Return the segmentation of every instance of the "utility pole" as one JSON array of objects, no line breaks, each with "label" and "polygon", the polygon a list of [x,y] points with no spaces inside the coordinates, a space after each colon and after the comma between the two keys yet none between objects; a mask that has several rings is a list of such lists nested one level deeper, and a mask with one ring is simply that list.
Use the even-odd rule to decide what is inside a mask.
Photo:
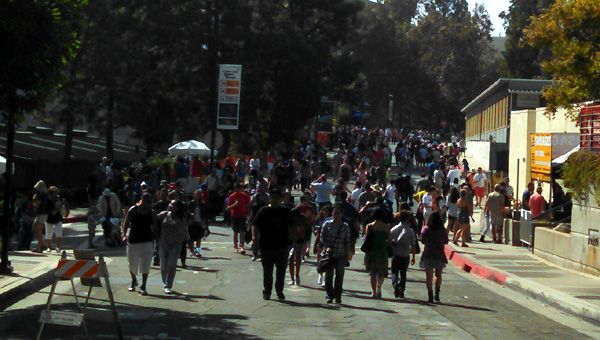
[{"label": "utility pole", "polygon": [[9,238],[10,240],[9,230],[11,222],[11,209],[13,196],[12,193],[12,178],[15,125],[16,106],[14,97],[9,107],[7,123],[7,140],[6,157],[5,180],[4,195],[3,210],[2,243],[0,269],[0,273],[5,274],[12,273],[13,269],[8,258]]},{"label": "utility pole", "polygon": [[209,78],[210,100],[211,101],[209,106],[211,111],[209,111],[213,118],[210,150],[211,148],[210,156],[211,166],[214,171],[215,163],[214,159],[215,155],[217,117],[218,107],[218,94],[217,90],[218,86],[218,74],[219,70],[218,65],[219,60],[218,56],[219,28],[220,19],[219,2],[218,0],[213,0],[210,4],[209,12],[210,20],[208,20],[209,26],[210,38],[209,45],[210,53],[208,69],[210,76]]}]

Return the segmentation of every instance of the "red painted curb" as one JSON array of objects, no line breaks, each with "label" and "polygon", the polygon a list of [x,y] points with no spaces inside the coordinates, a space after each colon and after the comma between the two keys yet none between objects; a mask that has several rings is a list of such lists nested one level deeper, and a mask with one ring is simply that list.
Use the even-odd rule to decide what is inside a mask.
[{"label": "red painted curb", "polygon": [[457,251],[453,249],[448,245],[446,245],[444,250],[447,257],[453,264],[467,272],[502,285],[507,281],[507,276],[504,274],[493,269],[483,266],[468,258],[464,255]]},{"label": "red painted curb", "polygon": [[85,215],[78,215],[80,216],[76,216],[68,217],[63,219],[63,223],[76,223],[83,222],[87,221],[87,216]]}]

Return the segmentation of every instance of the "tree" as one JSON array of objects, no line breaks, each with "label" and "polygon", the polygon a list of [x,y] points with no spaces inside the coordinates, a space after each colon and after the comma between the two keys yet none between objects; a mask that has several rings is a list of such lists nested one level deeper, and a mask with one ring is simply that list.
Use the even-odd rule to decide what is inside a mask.
[{"label": "tree", "polygon": [[0,2],[0,46],[4,46],[0,51],[0,108],[7,127],[6,166],[4,189],[2,238],[3,242],[0,272],[7,273],[11,271],[8,261],[8,243],[12,209],[14,204],[12,193],[12,173],[15,120],[26,111],[38,107],[51,90],[60,82],[62,75],[62,67],[75,56],[79,45],[78,41],[79,15],[81,7],[85,5],[85,0],[36,1],[30,0],[13,0]]},{"label": "tree", "polygon": [[524,40],[524,29],[529,25],[531,18],[540,14],[552,4],[555,0],[512,0],[508,12],[503,12],[499,15],[504,21],[504,25],[507,39],[505,45],[506,49],[503,53],[512,77],[521,78],[537,78],[544,75],[540,66],[541,61],[548,57],[548,52],[544,45],[536,47],[526,44]]},{"label": "tree", "polygon": [[577,104],[586,101],[600,99],[600,2],[593,0],[557,0],[547,11],[532,20],[531,24],[525,31],[526,40],[534,47],[538,47],[547,45],[551,47],[552,55],[550,59],[542,63],[542,69],[553,76],[554,84],[544,90],[543,95],[547,102],[546,112],[552,114],[560,107],[568,108],[568,114],[573,120],[578,117]]}]

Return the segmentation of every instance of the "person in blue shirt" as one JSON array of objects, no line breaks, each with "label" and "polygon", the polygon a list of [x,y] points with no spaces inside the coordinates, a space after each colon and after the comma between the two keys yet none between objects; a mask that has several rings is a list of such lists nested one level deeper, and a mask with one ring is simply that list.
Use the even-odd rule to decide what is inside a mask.
[{"label": "person in blue shirt", "polygon": [[324,206],[331,205],[331,195],[334,188],[327,182],[327,178],[325,174],[323,174],[315,181],[311,183],[311,189],[316,195],[316,199],[319,212]]}]

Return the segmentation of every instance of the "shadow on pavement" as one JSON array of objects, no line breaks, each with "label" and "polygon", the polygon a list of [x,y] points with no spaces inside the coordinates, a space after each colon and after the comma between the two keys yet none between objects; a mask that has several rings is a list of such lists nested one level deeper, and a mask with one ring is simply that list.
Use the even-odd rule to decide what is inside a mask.
[{"label": "shadow on pavement", "polygon": [[212,300],[218,300],[222,301],[225,299],[212,295],[197,295],[185,294],[172,290],[172,294],[168,295],[164,294],[154,294],[148,293],[148,297],[157,299],[170,300],[180,300],[190,302],[199,302],[195,299]]},{"label": "shadow on pavement", "polygon": [[[124,337],[179,339],[261,339],[256,336],[244,333],[240,322],[245,322],[248,318],[242,315],[230,314],[197,314],[166,309],[137,306],[117,306]],[[17,339],[34,339],[39,326],[37,322],[43,306],[38,305],[29,308],[12,311],[5,311],[0,313],[0,330],[2,338]],[[94,308],[106,309],[106,305],[91,305],[86,323],[92,338],[116,338],[116,330],[111,317],[93,318]],[[72,327],[53,325],[46,325],[42,337],[46,339],[70,339],[84,337],[83,327]],[[75,311],[76,307],[74,303],[54,305],[52,310]]]},{"label": "shadow on pavement", "polygon": [[185,269],[184,267],[185,270],[198,271],[213,273],[221,272],[220,271],[220,269],[218,269],[208,268],[195,266],[187,265]]}]

